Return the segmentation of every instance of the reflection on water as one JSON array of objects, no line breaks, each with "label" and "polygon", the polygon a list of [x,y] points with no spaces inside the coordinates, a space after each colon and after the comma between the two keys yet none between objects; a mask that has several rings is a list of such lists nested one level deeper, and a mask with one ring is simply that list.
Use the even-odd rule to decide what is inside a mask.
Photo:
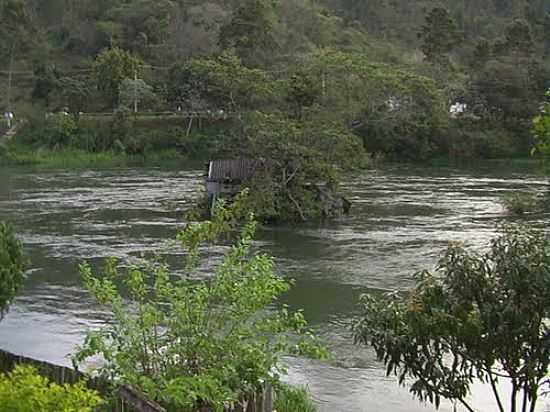
[{"label": "reflection on water", "polygon": [[[444,170],[390,168],[366,172],[348,178],[345,189],[354,203],[351,216],[330,223],[264,228],[259,234],[258,247],[275,256],[282,274],[296,279],[295,287],[283,298],[292,308],[304,308],[307,317],[334,349],[336,359],[329,363],[289,358],[289,381],[307,385],[323,411],[364,411],[417,412],[434,410],[413,400],[405,389],[398,387],[393,378],[387,378],[370,350],[352,345],[348,325],[361,292],[404,289],[411,285],[411,274],[416,270],[433,266],[447,242],[460,240],[475,248],[482,248],[495,233],[495,225],[506,217],[498,199],[503,193],[516,190],[543,192],[548,184],[545,179],[530,173],[468,172],[448,169]],[[95,305],[82,288],[77,275],[77,265],[83,258],[96,264],[102,257],[115,256],[125,259],[164,247],[166,239],[173,237],[182,215],[201,188],[201,173],[197,171],[124,170],[79,172],[0,170],[0,218],[14,222],[32,260],[32,267],[23,290],[0,326],[0,347],[22,354],[51,361],[68,364],[67,356],[81,340],[85,330],[96,327],[108,319],[108,315]],[[483,411],[495,410],[484,393],[484,388],[477,388],[474,395]],[[533,224],[544,225],[547,215],[530,216]],[[178,262],[177,250],[167,249],[168,260]],[[452,405],[444,404],[441,410],[452,411]]]}]

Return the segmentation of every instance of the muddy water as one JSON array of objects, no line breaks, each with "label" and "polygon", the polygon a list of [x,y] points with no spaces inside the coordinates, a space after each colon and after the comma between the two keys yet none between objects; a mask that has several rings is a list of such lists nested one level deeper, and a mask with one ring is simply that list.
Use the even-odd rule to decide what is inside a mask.
[{"label": "muddy water", "polygon": [[[335,351],[335,361],[325,363],[289,358],[289,381],[308,386],[322,411],[362,411],[417,412],[434,410],[411,399],[406,388],[400,388],[393,378],[385,378],[383,369],[370,351],[351,344],[348,322],[355,312],[358,296],[366,291],[404,289],[411,285],[411,274],[417,269],[433,267],[446,242],[460,240],[476,248],[482,248],[495,233],[495,225],[507,217],[498,200],[503,193],[513,191],[533,191],[541,193],[547,188],[547,180],[529,171],[497,171],[490,167],[476,170],[389,168],[365,172],[348,178],[344,187],[354,204],[351,216],[328,224],[264,228],[259,232],[258,246],[276,257],[281,273],[296,280],[296,286],[283,300],[292,307],[305,309],[305,314]],[[200,171],[165,171],[150,169],[131,169],[104,171],[34,171],[18,169],[0,171],[0,218],[14,222],[32,260],[32,266],[24,288],[0,326],[0,347],[25,355],[65,364],[86,330],[101,325],[107,317],[83,290],[77,274],[77,264],[84,259],[95,262],[108,255],[125,259],[165,247],[165,240],[173,236],[184,212],[202,188]],[[474,392],[475,404],[483,411],[496,410],[483,386]],[[537,225],[544,225],[549,216],[539,214],[529,218]],[[175,250],[167,250],[168,259],[177,260]],[[444,404],[441,410],[452,411],[452,405]]]}]

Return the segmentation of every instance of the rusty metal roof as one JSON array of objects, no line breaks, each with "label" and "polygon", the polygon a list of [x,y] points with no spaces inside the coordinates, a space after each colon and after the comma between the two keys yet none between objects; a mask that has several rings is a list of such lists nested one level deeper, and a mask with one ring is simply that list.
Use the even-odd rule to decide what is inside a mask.
[{"label": "rusty metal roof", "polygon": [[208,179],[210,181],[242,181],[251,178],[258,170],[266,168],[267,162],[262,159],[229,159],[227,160],[217,160],[209,162]]}]

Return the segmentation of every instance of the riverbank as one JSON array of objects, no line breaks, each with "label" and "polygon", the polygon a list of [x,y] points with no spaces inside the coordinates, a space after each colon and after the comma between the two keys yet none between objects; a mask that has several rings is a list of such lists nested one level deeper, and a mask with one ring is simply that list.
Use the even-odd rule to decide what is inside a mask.
[{"label": "riverbank", "polygon": [[66,147],[57,149],[35,148],[20,144],[11,144],[0,148],[0,167],[28,166],[46,169],[103,169],[125,167],[152,167],[173,168],[192,162],[188,157],[181,154],[175,149],[167,149],[150,152],[140,155],[134,155],[112,151],[90,152],[80,149]]}]

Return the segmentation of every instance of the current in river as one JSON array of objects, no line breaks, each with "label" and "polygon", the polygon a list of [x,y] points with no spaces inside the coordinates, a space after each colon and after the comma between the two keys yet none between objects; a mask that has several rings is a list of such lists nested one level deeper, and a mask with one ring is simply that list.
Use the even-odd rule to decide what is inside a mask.
[{"label": "current in river", "polygon": [[[483,249],[497,232],[497,223],[510,219],[499,200],[503,194],[516,191],[532,192],[542,196],[549,186],[546,178],[530,170],[503,170],[493,164],[474,169],[391,167],[359,173],[345,178],[344,189],[353,205],[350,215],[329,223],[262,227],[255,243],[262,251],[275,257],[279,273],[295,280],[295,286],[282,300],[293,309],[304,308],[306,317],[336,355],[329,363],[288,357],[290,383],[306,385],[322,412],[411,412],[434,411],[432,406],[422,404],[412,398],[406,387],[400,387],[394,377],[387,376],[371,350],[353,345],[348,323],[356,313],[359,296],[364,292],[402,290],[412,286],[412,274],[419,269],[432,269],[449,241],[462,241],[472,248]],[[0,169],[0,219],[12,222],[20,235],[32,263],[24,287],[0,325],[0,347],[16,353],[60,364],[70,365],[69,357],[89,329],[101,326],[109,317],[83,289],[78,273],[78,263],[85,260],[95,263],[108,256],[127,259],[163,249],[169,261],[177,261],[177,251],[167,249],[166,243],[183,223],[183,215],[203,189],[202,170],[166,170],[137,168],[132,169],[69,171],[14,169]],[[474,388],[474,404],[482,411],[496,410],[485,387]],[[526,218],[538,226],[545,226],[549,215],[537,214]],[[445,402],[440,409],[445,412],[453,412],[453,405]]]}]

